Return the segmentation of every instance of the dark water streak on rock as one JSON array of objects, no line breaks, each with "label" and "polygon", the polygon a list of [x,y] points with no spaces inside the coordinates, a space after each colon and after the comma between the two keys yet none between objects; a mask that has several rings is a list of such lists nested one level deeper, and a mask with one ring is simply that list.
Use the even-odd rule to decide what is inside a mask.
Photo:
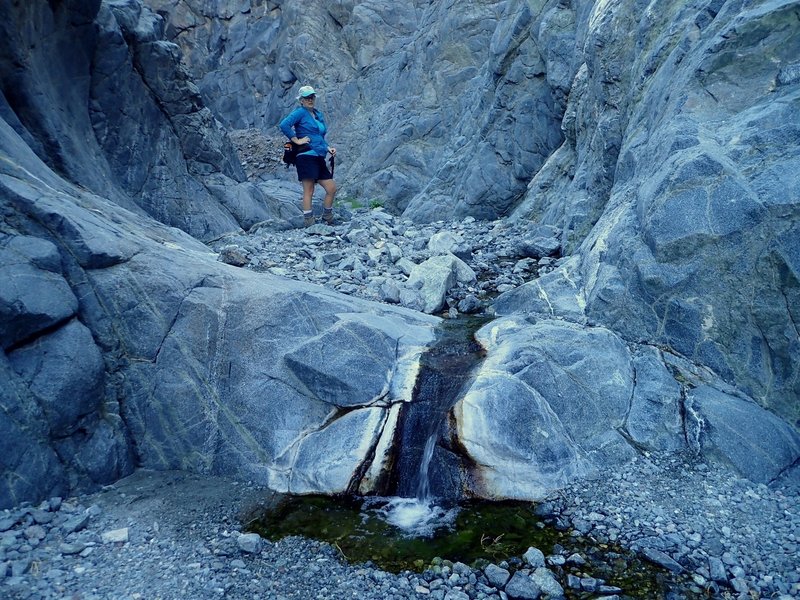
[{"label": "dark water streak on rock", "polygon": [[487,317],[443,320],[436,342],[422,358],[419,372],[410,403],[404,405],[401,413],[393,451],[393,466],[385,492],[389,496],[412,497],[457,499],[461,496],[459,487],[460,459],[441,445],[448,412],[461,397],[484,356],[484,351],[474,338],[474,332],[488,321]]}]

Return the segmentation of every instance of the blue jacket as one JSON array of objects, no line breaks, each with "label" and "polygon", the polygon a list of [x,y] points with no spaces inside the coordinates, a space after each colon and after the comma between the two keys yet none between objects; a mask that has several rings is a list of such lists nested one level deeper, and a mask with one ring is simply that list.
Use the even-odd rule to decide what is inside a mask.
[{"label": "blue jacket", "polygon": [[328,150],[328,144],[324,138],[327,131],[327,127],[322,112],[315,109],[316,115],[316,120],[306,108],[302,107],[297,107],[287,116],[281,121],[280,126],[281,131],[290,139],[294,137],[300,138],[305,137],[309,137],[312,150],[319,156],[325,157]]}]

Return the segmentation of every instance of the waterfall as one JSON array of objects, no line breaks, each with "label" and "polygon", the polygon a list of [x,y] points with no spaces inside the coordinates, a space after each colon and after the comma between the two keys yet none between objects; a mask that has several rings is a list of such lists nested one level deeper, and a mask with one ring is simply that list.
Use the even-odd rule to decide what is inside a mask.
[{"label": "waterfall", "polygon": [[432,459],[435,446],[439,436],[439,432],[437,431],[429,436],[425,446],[422,459],[417,477],[416,498],[421,501],[430,500],[430,483],[428,473],[430,464]]},{"label": "waterfall", "polygon": [[[474,333],[487,319],[472,318],[443,321],[437,341],[421,359],[419,373],[411,401],[403,407],[395,443],[394,468],[389,478],[386,494],[377,510],[388,522],[413,535],[429,535],[449,519],[454,519],[457,509],[454,505],[460,494],[458,459],[454,453],[443,452],[443,448],[439,445],[449,411],[461,397],[483,355],[481,347],[474,339]],[[367,501],[364,506],[375,506],[373,502]]]},{"label": "waterfall", "polygon": [[442,435],[446,430],[446,419],[451,408],[461,397],[472,378],[473,370],[483,358],[483,350],[474,338],[474,331],[488,319],[471,318],[446,320],[441,323],[437,340],[420,359],[420,368],[413,392],[411,401],[403,406],[394,445],[394,465],[386,489],[387,495],[411,498],[447,497],[452,499],[460,495],[459,485],[453,483],[453,474],[447,471],[458,470],[454,464],[445,464],[439,443]]}]

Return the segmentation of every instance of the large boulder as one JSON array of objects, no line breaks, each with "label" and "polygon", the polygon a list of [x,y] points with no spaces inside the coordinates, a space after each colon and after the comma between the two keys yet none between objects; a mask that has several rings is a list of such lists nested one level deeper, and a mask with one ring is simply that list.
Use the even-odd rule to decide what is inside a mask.
[{"label": "large boulder", "polygon": [[572,443],[565,425],[539,392],[509,374],[481,372],[467,394],[455,407],[454,415],[458,425],[458,437],[467,455],[477,465],[472,474],[472,492],[484,497],[505,498],[541,498],[577,478],[585,476],[592,471],[593,466],[581,448]]},{"label": "large boulder", "polygon": [[629,347],[614,332],[598,327],[588,328],[558,320],[539,320],[508,317],[486,324],[476,335],[488,353],[466,394],[453,408],[454,434],[466,454],[471,476],[465,478],[469,492],[489,498],[541,499],[569,482],[622,464],[644,451],[690,451],[733,468],[743,476],[758,482],[769,482],[789,471],[800,456],[800,435],[792,427],[749,399],[736,394],[712,372],[648,346]]},{"label": "large boulder", "polygon": [[[92,274],[101,299],[131,316],[117,326],[123,343],[132,355],[124,379],[125,417],[143,465],[160,469],[180,468],[203,472],[235,474],[286,491],[338,493],[359,485],[359,478],[371,464],[389,460],[375,452],[388,411],[370,407],[410,401],[419,353],[433,337],[434,319],[348,299],[318,288],[223,266],[207,255],[194,258],[199,262],[181,260],[179,249],[159,257],[150,254],[119,269]],[[151,277],[152,264],[160,264],[161,278]],[[340,451],[319,452],[339,446]]]},{"label": "large boulder", "polygon": [[442,255],[434,256],[412,267],[404,290],[401,291],[400,299],[403,304],[420,310],[426,313],[431,314],[441,310],[444,306],[448,291],[458,283],[470,283],[475,281],[476,275],[469,266],[453,254],[447,253]]},{"label": "large boulder", "polygon": [[588,330],[559,321],[543,321],[533,324],[508,317],[483,326],[476,337],[487,350],[487,356],[465,396],[454,408],[458,438],[470,459],[474,460],[477,492],[488,497],[540,498],[569,481],[604,467],[625,462],[633,456],[633,450],[619,432],[625,424],[634,382],[629,351],[614,334],[606,330]]}]

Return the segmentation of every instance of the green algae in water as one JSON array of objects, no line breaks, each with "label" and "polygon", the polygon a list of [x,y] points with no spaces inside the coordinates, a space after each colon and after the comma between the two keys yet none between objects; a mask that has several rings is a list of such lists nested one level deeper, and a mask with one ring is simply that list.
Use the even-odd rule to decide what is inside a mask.
[{"label": "green algae in water", "polygon": [[[274,541],[287,536],[298,535],[327,542],[337,547],[350,563],[362,563],[371,561],[384,570],[396,573],[406,570],[420,572],[429,566],[436,557],[477,567],[522,556],[529,547],[534,546],[549,554],[557,543],[569,553],[578,552],[587,559],[588,564],[581,566],[550,567],[561,580],[568,598],[591,598],[593,594],[567,589],[566,575],[601,578],[623,589],[625,598],[664,598],[668,590],[679,581],[676,577],[617,548],[597,543],[545,525],[535,514],[532,503],[510,501],[502,502],[472,501],[462,502],[452,526],[439,528],[429,537],[411,537],[382,519],[375,510],[363,510],[364,497],[288,496],[251,525],[251,529],[266,538]],[[684,587],[684,598],[703,597],[687,593]],[[377,499],[370,499],[367,504],[374,504]]]},{"label": "green algae in water", "polygon": [[[301,535],[335,544],[349,561],[357,563],[371,560],[384,570],[395,572],[417,569],[422,565],[428,566],[436,556],[471,564],[481,560],[498,561],[507,557],[524,553],[529,546],[539,544],[550,548],[557,538],[545,539],[546,533],[537,527],[538,520],[528,506],[520,503],[463,503],[451,527],[440,527],[429,537],[412,537],[383,520],[375,510],[361,511],[365,499],[348,497],[301,496],[286,498],[272,511],[253,523],[252,529],[268,539],[275,540],[290,535]],[[532,539],[532,530],[536,539]]]}]

